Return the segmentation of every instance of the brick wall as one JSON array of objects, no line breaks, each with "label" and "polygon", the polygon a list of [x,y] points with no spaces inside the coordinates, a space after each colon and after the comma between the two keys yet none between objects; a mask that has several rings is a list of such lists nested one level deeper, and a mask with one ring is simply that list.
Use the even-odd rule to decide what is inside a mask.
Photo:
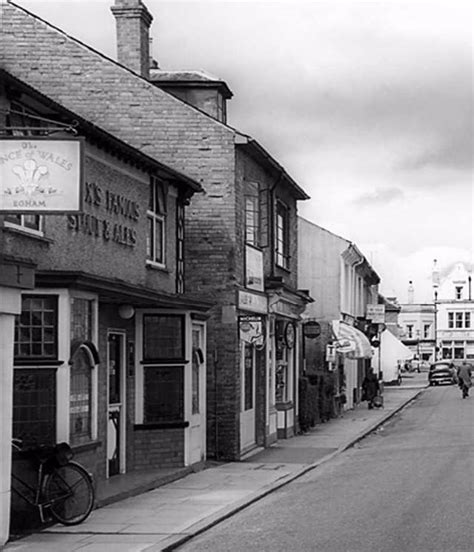
[{"label": "brick wall", "polygon": [[144,430],[140,429],[133,432],[130,445],[132,453],[133,469],[147,469],[173,467],[182,467],[184,464],[184,429],[152,429]]}]

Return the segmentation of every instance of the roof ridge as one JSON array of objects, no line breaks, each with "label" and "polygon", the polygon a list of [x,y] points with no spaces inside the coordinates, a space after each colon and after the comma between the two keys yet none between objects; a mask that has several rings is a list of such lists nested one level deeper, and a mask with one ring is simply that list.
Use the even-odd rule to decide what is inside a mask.
[{"label": "roof ridge", "polygon": [[[120,68],[126,71],[147,85],[152,89],[179,103],[180,105],[184,105],[193,110],[205,116],[210,120],[234,132],[236,130],[225,124],[192,105],[185,102],[154,85],[152,82],[116,60],[95,49],[89,45],[83,42],[79,39],[67,33],[62,29],[56,26],[48,21],[33,13],[11,0],[6,0],[7,5],[13,6],[15,8],[20,10],[30,17],[41,22],[47,27],[62,35],[72,42],[82,47],[106,61],[111,63]],[[0,2],[0,9],[1,7],[1,0]]]}]

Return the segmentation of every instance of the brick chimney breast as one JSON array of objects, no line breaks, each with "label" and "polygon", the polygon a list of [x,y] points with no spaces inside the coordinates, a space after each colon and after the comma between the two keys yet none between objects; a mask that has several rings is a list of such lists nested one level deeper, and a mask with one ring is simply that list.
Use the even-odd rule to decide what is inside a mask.
[{"label": "brick chimney breast", "polygon": [[120,63],[149,80],[150,60],[150,44],[149,31],[153,18],[148,10],[141,0],[115,0],[115,5],[110,8],[116,20],[117,54],[117,58]]}]

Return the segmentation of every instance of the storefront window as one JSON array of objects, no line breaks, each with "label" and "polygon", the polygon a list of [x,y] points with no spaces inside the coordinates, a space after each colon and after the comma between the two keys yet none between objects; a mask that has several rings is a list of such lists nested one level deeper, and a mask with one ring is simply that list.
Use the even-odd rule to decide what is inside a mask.
[{"label": "storefront window", "polygon": [[184,420],[184,368],[181,366],[147,366],[144,370],[144,423],[152,423],[178,421]]},{"label": "storefront window", "polygon": [[13,437],[22,439],[25,447],[43,444],[55,444],[56,440],[56,369],[46,368],[19,368],[14,371],[13,406]]},{"label": "storefront window", "polygon": [[92,378],[93,364],[89,353],[82,348],[79,348],[74,355],[71,362],[70,383],[70,440],[72,444],[77,444],[89,441],[92,437],[91,432],[92,391]]},{"label": "storefront window", "polygon": [[143,355],[145,361],[161,361],[184,360],[184,317],[180,315],[145,314],[143,318]]},{"label": "storefront window", "polygon": [[15,329],[15,349],[14,347],[15,360],[44,360],[57,358],[57,297],[52,295],[42,296],[24,295],[22,298],[22,308],[21,315],[16,318]]}]

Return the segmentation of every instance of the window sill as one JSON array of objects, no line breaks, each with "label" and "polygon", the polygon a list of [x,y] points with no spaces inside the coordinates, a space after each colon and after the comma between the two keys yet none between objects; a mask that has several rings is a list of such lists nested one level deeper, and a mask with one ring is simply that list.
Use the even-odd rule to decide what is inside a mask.
[{"label": "window sill", "polygon": [[8,225],[7,226],[4,222],[3,227],[3,231],[11,233],[16,234],[42,242],[49,245],[54,243],[54,240],[45,237],[42,233],[38,233],[34,231],[28,231],[28,229],[24,229],[19,227],[15,227]]},{"label": "window sill", "polygon": [[47,367],[56,368],[66,363],[65,361],[59,360],[51,360],[35,359],[21,360],[19,359],[14,361],[14,367]]},{"label": "window sill", "polygon": [[166,265],[157,264],[150,261],[146,261],[146,269],[149,270],[158,271],[169,274],[170,272]]},{"label": "window sill", "polygon": [[134,431],[160,430],[163,429],[172,429],[185,428],[189,426],[189,421],[164,421],[162,422],[151,423],[139,424],[134,424]]},{"label": "window sill", "polygon": [[283,271],[287,272],[289,274],[291,273],[291,269],[287,267],[277,264],[275,264],[276,268]]},{"label": "window sill", "polygon": [[189,360],[179,359],[160,359],[156,360],[144,360],[140,361],[140,364],[146,366],[168,366],[166,365],[175,366],[184,365],[189,363]]},{"label": "window sill", "polygon": [[100,440],[95,440],[97,441],[92,441],[81,444],[73,445],[71,445],[72,451],[73,449],[74,454],[81,454],[81,453],[90,451],[94,450],[102,445],[102,441]]}]

